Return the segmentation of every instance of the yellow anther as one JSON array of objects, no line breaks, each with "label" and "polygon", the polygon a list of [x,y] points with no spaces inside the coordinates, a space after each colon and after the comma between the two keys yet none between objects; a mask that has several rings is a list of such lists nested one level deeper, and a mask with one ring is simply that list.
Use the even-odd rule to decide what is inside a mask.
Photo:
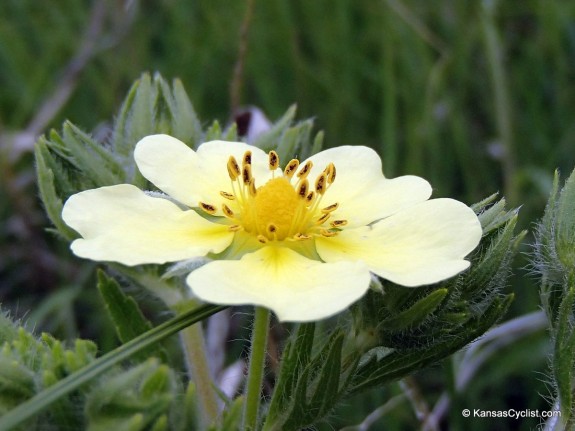
[{"label": "yellow anther", "polygon": [[332,237],[337,235],[337,232],[332,231],[324,229],[323,228],[320,232],[321,235],[325,237]]},{"label": "yellow anther", "polygon": [[307,179],[303,179],[305,180],[301,181],[297,191],[299,196],[302,198],[306,198],[306,197],[308,193],[309,185],[309,181],[308,183]]},{"label": "yellow anther", "polygon": [[322,216],[317,219],[315,223],[318,225],[320,225],[327,221],[331,216],[331,214],[329,213],[324,213]]},{"label": "yellow anther", "polygon": [[242,226],[238,225],[232,225],[228,227],[228,230],[232,232],[234,232],[238,231],[242,229]]},{"label": "yellow anther", "polygon": [[234,181],[240,176],[241,172],[239,166],[237,162],[233,156],[230,156],[228,160],[227,165],[228,173],[232,181]]},{"label": "yellow anther", "polygon": [[348,221],[346,220],[335,220],[330,223],[330,224],[332,227],[337,228],[344,226],[348,224]]},{"label": "yellow anther", "polygon": [[251,165],[252,159],[252,152],[250,151],[246,151],[243,156],[242,161],[242,167],[244,167],[248,165]]},{"label": "yellow anther", "polygon": [[268,242],[268,239],[263,235],[258,235],[257,238],[260,243],[264,244]]},{"label": "yellow anther", "polygon": [[278,168],[279,164],[279,158],[278,154],[274,151],[273,150],[269,152],[269,168],[270,170],[274,170]]},{"label": "yellow anther", "polygon": [[234,213],[227,205],[223,204],[222,206],[222,210],[225,216],[230,217],[228,218],[232,218],[234,217]]},{"label": "yellow anther", "polygon": [[336,210],[339,206],[339,204],[338,203],[334,203],[320,210],[324,213],[330,213]]},{"label": "yellow anther", "polygon": [[231,200],[235,200],[236,198],[234,194],[223,191],[220,191],[220,195],[226,199]]},{"label": "yellow anther", "polygon": [[310,161],[308,161],[300,170],[297,174],[298,178],[305,179],[313,167],[313,163]]},{"label": "yellow anther", "polygon": [[300,233],[298,233],[293,236],[294,241],[295,240],[298,241],[307,240],[313,238],[309,235]]},{"label": "yellow anther", "polygon": [[334,182],[336,175],[336,169],[334,164],[332,163],[330,163],[324,172],[326,172],[327,180],[328,184],[332,184]]},{"label": "yellow anther", "polygon": [[242,175],[243,182],[244,184],[249,185],[249,184],[252,179],[251,165],[247,164],[243,166]]},{"label": "yellow anther", "polygon": [[208,203],[199,202],[199,205],[203,211],[211,215],[213,215],[215,214],[217,210],[216,209],[213,205],[207,204]]},{"label": "yellow anther", "polygon": [[286,166],[284,170],[284,175],[289,178],[290,180],[299,166],[299,160],[297,159],[292,159]]},{"label": "yellow anther", "polygon": [[315,184],[315,189],[318,194],[323,195],[324,192],[325,194],[326,186],[326,175],[327,174],[323,173],[317,177]]}]

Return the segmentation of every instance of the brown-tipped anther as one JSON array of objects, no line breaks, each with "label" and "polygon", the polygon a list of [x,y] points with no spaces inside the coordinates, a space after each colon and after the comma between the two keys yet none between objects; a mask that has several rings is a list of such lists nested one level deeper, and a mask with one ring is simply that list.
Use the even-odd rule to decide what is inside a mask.
[{"label": "brown-tipped anther", "polygon": [[264,244],[268,242],[268,240],[265,236],[261,235],[259,235],[258,234],[257,239],[260,243]]},{"label": "brown-tipped anther", "polygon": [[323,195],[326,189],[326,175],[327,174],[323,173],[317,177],[315,184],[315,189],[318,194]]},{"label": "brown-tipped anther", "polygon": [[306,197],[306,201],[307,203],[311,203],[313,200],[315,196],[315,192],[314,191],[310,191],[307,195]]},{"label": "brown-tipped anther", "polygon": [[301,241],[311,239],[311,236],[306,234],[298,233],[293,236],[293,239],[297,241]]},{"label": "brown-tipped anther", "polygon": [[348,224],[348,221],[346,220],[335,220],[330,223],[330,224],[332,227],[337,228],[342,227]]},{"label": "brown-tipped anther", "polygon": [[223,191],[220,191],[220,195],[226,199],[230,200],[234,200],[236,199],[234,194]]},{"label": "brown-tipped anther", "polygon": [[286,166],[284,170],[284,175],[289,178],[291,178],[292,177],[299,166],[299,160],[297,159],[292,159]]},{"label": "brown-tipped anther", "polygon": [[321,235],[325,237],[332,237],[337,235],[337,232],[332,231],[324,229],[323,228],[320,232]]},{"label": "brown-tipped anther", "polygon": [[240,176],[241,172],[241,171],[238,164],[236,160],[233,156],[230,156],[227,163],[228,174],[229,174],[231,180],[234,181]]},{"label": "brown-tipped anther", "polygon": [[313,162],[309,161],[305,163],[305,164],[300,170],[297,174],[298,178],[306,178],[313,166]]},{"label": "brown-tipped anther", "polygon": [[329,213],[325,213],[320,217],[319,217],[315,223],[318,225],[320,225],[327,221],[331,216],[331,214]]},{"label": "brown-tipped anther", "polygon": [[338,203],[334,203],[320,210],[324,213],[330,213],[336,210],[339,206],[339,204]]},{"label": "brown-tipped anther", "polygon": [[243,167],[242,174],[242,179],[244,184],[249,185],[250,182],[252,178],[251,167],[252,166],[248,164]]},{"label": "brown-tipped anther", "polygon": [[223,204],[222,206],[222,210],[225,216],[229,218],[233,218],[234,217],[234,213],[227,205]]},{"label": "brown-tipped anther", "polygon": [[239,225],[232,225],[228,227],[228,230],[232,232],[235,232],[240,230],[243,228]]},{"label": "brown-tipped anther", "polygon": [[215,214],[217,210],[216,209],[213,205],[207,204],[208,203],[199,202],[199,205],[202,210],[207,213],[211,215],[213,215]]},{"label": "brown-tipped anther", "polygon": [[277,231],[277,227],[273,224],[269,223],[267,227],[267,231],[272,234],[276,233]]},{"label": "brown-tipped anther", "polygon": [[250,151],[246,151],[243,156],[242,161],[242,167],[244,167],[248,165],[251,165],[252,159],[252,152]]},{"label": "brown-tipped anther", "polygon": [[305,199],[308,193],[309,185],[309,181],[308,183],[307,179],[303,179],[305,180],[301,181],[298,187],[298,195],[303,199]]},{"label": "brown-tipped anther", "polygon": [[332,184],[335,180],[336,176],[336,169],[334,164],[332,163],[330,163],[326,169],[327,179],[328,184]]},{"label": "brown-tipped anther", "polygon": [[270,170],[274,170],[278,168],[279,166],[279,158],[278,154],[274,151],[273,150],[269,152],[269,168]]}]

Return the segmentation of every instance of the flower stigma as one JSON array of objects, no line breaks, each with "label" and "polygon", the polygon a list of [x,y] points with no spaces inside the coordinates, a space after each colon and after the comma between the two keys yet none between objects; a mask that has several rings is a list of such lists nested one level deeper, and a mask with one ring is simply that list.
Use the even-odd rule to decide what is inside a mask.
[{"label": "flower stigma", "polygon": [[[229,230],[234,232],[241,230],[253,235],[262,243],[270,241],[298,241],[307,240],[319,235],[326,237],[335,236],[341,228],[347,224],[347,220],[336,220],[329,222],[333,213],[339,206],[339,202],[334,202],[323,208],[319,207],[327,190],[336,178],[336,168],[332,162],[322,171],[311,185],[308,177],[313,165],[310,160],[300,167],[299,159],[292,159],[286,166],[281,174],[277,175],[280,162],[278,154],[271,150],[268,155],[268,167],[273,176],[263,185],[256,188],[256,179],[252,174],[252,151],[246,151],[241,160],[241,166],[233,156],[228,158],[227,169],[231,184],[230,190],[221,190],[219,195],[226,200],[221,205],[221,211],[231,224]],[[199,202],[199,209],[210,215],[216,215],[217,207],[211,203]]]}]

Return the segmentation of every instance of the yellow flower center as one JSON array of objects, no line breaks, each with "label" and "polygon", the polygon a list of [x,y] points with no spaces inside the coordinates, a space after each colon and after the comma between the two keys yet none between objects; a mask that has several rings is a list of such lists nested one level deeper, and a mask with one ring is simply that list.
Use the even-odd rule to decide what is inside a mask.
[{"label": "yellow flower center", "polygon": [[[276,177],[279,164],[279,157],[273,150],[269,154],[269,167],[273,177],[257,189],[252,175],[251,162],[251,151],[247,151],[242,158],[241,167],[232,155],[227,162],[228,173],[231,180],[231,191],[220,191],[220,195],[229,202],[221,204],[221,213],[231,222],[230,230],[235,231],[242,230],[255,236],[262,244],[271,241],[297,241],[306,240],[318,235],[329,237],[333,236],[347,224],[347,220],[336,220],[329,222],[333,212],[340,206],[337,202],[320,209],[320,203],[326,191],[335,179],[336,173],[335,166],[331,162],[317,178],[311,188],[307,178],[312,168],[311,160],[301,167],[299,160],[293,159],[287,164],[281,176]],[[199,206],[205,212],[211,215],[220,215],[217,207],[211,204],[200,202]]]}]

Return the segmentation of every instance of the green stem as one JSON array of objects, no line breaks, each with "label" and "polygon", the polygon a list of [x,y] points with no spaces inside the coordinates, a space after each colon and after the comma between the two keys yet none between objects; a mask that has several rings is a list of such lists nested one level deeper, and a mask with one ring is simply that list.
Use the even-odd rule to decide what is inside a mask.
[{"label": "green stem", "polygon": [[208,429],[210,425],[216,424],[218,418],[219,412],[217,400],[206,355],[206,348],[201,325],[195,325],[189,327],[182,331],[180,336],[186,355],[187,366],[189,371],[191,380],[193,381],[198,399],[198,404],[201,422],[199,425],[201,429]]},{"label": "green stem", "polygon": [[175,333],[226,308],[225,306],[204,305],[181,314],[166,322],[148,331],[97,359],[88,365],[39,393],[27,401],[16,407],[0,418],[0,430],[7,430],[17,426],[44,410],[61,397],[77,389],[81,386],[120,362]]},{"label": "green stem", "polygon": [[263,378],[265,366],[266,348],[269,328],[270,314],[270,310],[260,307],[256,307],[253,326],[250,361],[246,388],[245,405],[243,421],[244,425],[242,429],[247,430],[255,431],[257,426],[259,405]]}]

